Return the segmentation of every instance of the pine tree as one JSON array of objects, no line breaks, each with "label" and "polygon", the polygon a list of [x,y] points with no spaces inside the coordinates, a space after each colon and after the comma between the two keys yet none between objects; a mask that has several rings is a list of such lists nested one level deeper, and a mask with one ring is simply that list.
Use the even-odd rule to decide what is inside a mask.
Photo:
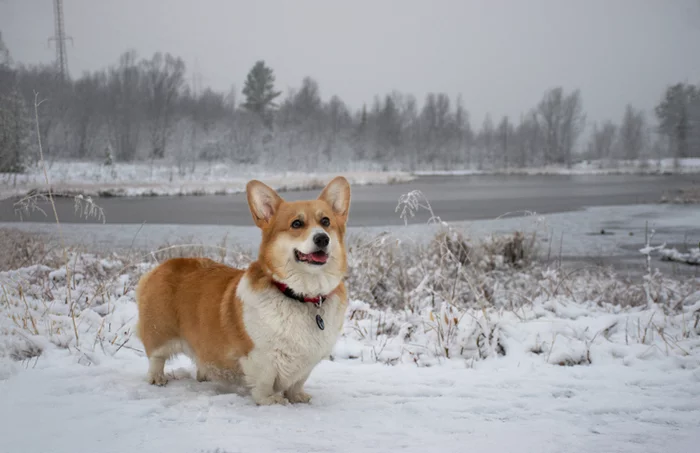
[{"label": "pine tree", "polygon": [[688,139],[693,125],[690,116],[690,109],[697,94],[694,86],[680,83],[667,88],[664,98],[655,108],[655,112],[659,122],[659,128],[660,132],[668,137],[671,141],[673,152],[675,158],[683,158],[689,156],[689,146]]},{"label": "pine tree", "polygon": [[265,65],[264,61],[261,60],[256,62],[248,74],[244,85],[243,92],[246,99],[243,105],[248,110],[260,116],[266,126],[271,128],[272,122],[272,112],[277,108],[277,104],[273,101],[282,93],[274,90],[275,77],[272,69]]},{"label": "pine tree", "polygon": [[23,97],[15,87],[6,95],[0,97],[0,172],[20,173],[24,171],[29,149],[29,138],[31,127],[31,122]]}]

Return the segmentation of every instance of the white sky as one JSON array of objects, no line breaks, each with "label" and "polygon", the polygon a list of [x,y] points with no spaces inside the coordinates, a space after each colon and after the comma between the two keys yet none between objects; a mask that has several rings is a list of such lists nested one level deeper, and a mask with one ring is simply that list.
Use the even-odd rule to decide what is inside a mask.
[{"label": "white sky", "polygon": [[[74,46],[68,45],[69,69],[74,76],[115,63],[122,52],[134,47],[142,57],[159,50],[182,56],[191,71],[196,60],[203,84],[227,91],[234,83],[240,92],[245,75],[256,59],[263,59],[275,69],[279,89],[298,86],[306,74],[318,80],[324,99],[336,93],[354,109],[393,89],[414,94],[421,103],[427,91],[461,93],[477,127],[489,111],[496,121],[503,113],[516,117],[537,103],[545,89],[561,84],[567,90],[580,87],[589,120],[620,119],[626,102],[651,111],[667,84],[679,81],[700,82],[700,0],[365,0],[343,1],[321,0],[117,0],[64,0],[67,33],[74,38]],[[0,0],[0,29],[15,61],[28,63],[49,62],[54,58],[54,49],[48,47],[47,38],[53,34],[53,0]]]}]

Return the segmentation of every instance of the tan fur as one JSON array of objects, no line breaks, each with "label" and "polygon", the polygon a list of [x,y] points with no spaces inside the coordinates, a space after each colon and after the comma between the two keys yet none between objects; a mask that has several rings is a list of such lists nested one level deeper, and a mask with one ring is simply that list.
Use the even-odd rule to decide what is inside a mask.
[{"label": "tan fur", "polygon": [[[165,261],[142,277],[137,288],[137,297],[139,317],[137,333],[150,360],[149,381],[153,384],[164,385],[167,381],[162,370],[166,360],[179,353],[187,354],[197,363],[197,379],[242,377],[241,361],[257,347],[253,340],[257,333],[248,331],[265,320],[254,319],[251,326],[244,322],[244,305],[256,301],[242,301],[237,294],[241,280],[245,278],[251,294],[269,294],[273,285],[272,278],[293,281],[310,288],[318,278],[311,274],[307,277],[304,269],[289,268],[290,253],[285,252],[286,244],[295,244],[304,240],[311,230],[322,228],[339,243],[330,255],[328,263],[314,272],[331,282],[339,282],[330,293],[335,303],[329,307],[338,316],[342,317],[347,307],[347,295],[343,279],[347,269],[344,239],[350,197],[349,186],[344,178],[340,177],[330,182],[317,200],[286,202],[271,189],[258,181],[251,181],[247,188],[249,205],[254,222],[262,231],[262,240],[257,261],[251,264],[248,269],[236,269],[205,258],[176,258]],[[290,401],[308,401],[308,396],[300,389],[305,378],[288,392]],[[290,225],[296,219],[304,220],[304,228],[293,229]],[[320,222],[324,216],[331,220],[330,226],[324,228]],[[301,304],[290,299],[290,304]]]},{"label": "tan fur", "polygon": [[227,349],[233,348],[241,357],[251,350],[253,345],[242,324],[240,304],[233,295],[237,284],[243,272],[205,258],[174,258],[166,261],[145,275],[139,283],[137,290],[139,309],[138,335],[143,342],[147,356],[159,355],[166,359],[175,354],[170,351],[187,353],[186,348],[167,348],[169,342],[185,340],[193,353],[198,364],[211,364],[222,371],[235,371],[237,366],[225,349],[218,346],[223,342],[227,344]]}]

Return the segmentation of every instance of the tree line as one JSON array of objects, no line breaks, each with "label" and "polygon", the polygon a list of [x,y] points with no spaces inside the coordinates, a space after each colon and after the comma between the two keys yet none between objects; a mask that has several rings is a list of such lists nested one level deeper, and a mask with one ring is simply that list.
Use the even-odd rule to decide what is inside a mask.
[{"label": "tree line", "polygon": [[[52,65],[15,65],[0,39],[0,172],[19,172],[36,160],[34,113],[35,91],[44,102],[38,107],[39,129],[47,158],[100,159],[123,161],[166,159],[177,164],[182,174],[199,161],[230,161],[243,164],[255,163],[300,170],[339,168],[350,161],[378,167],[451,169],[456,168],[497,169],[549,165],[570,166],[579,159],[594,159],[612,165],[622,159],[673,157],[700,157],[700,85],[680,84],[668,86],[651,118],[629,104],[619,123],[610,121],[588,124],[580,91],[556,87],[546,91],[537,105],[517,118],[503,117],[496,122],[488,114],[480,124],[474,124],[461,96],[453,98],[444,93],[429,93],[420,105],[413,95],[393,91],[354,111],[336,95],[323,100],[318,82],[307,76],[299,87],[284,94],[276,88],[274,70],[260,60],[247,72],[240,101],[234,87],[227,93],[199,87],[196,78],[189,79],[183,59],[159,52],[148,58],[139,58],[134,50],[123,53],[117,63],[103,70],[85,73],[77,79],[62,80]],[[585,127],[590,127],[589,138],[584,137]]]}]

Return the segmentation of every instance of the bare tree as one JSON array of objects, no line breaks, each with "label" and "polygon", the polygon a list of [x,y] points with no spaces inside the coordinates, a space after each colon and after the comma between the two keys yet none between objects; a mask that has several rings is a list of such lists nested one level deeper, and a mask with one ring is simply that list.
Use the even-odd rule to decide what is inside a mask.
[{"label": "bare tree", "polygon": [[609,120],[603,123],[602,126],[594,125],[589,145],[590,152],[592,158],[602,161],[613,157],[613,147],[615,143],[617,134],[617,126]]},{"label": "bare tree", "polygon": [[579,90],[575,90],[566,97],[561,87],[557,87],[546,92],[537,109],[539,124],[543,131],[545,148],[544,155],[544,164],[550,164],[554,163],[563,164],[570,168],[572,162],[572,154],[577,141],[585,126],[585,116]]},{"label": "bare tree", "polygon": [[136,156],[141,138],[143,113],[143,91],[142,74],[136,60],[136,52],[132,50],[123,54],[120,58],[119,65],[110,69],[108,75],[107,119],[113,147],[116,151],[116,158],[125,161],[133,160]]},{"label": "bare tree", "polygon": [[171,133],[175,115],[175,107],[178,97],[185,82],[185,65],[181,58],[176,58],[169,54],[162,55],[159,51],[149,60],[144,60],[141,64],[144,72],[143,76],[145,88],[145,101],[150,133],[151,157],[157,159],[165,157],[167,144]]},{"label": "bare tree", "polygon": [[485,161],[493,159],[493,153],[495,138],[495,133],[493,123],[490,114],[486,114],[482,127],[477,136],[478,149],[477,152],[477,169],[483,170]]},{"label": "bare tree", "polygon": [[498,150],[500,157],[499,165],[507,169],[509,166],[509,158],[511,154],[511,149],[513,145],[513,140],[514,132],[513,127],[507,116],[504,116],[499,125],[497,131]]},{"label": "bare tree", "polygon": [[543,132],[544,140],[544,164],[549,164],[561,161],[560,136],[563,119],[562,105],[563,103],[563,89],[559,87],[546,92],[543,98],[537,108],[537,117],[539,125]]},{"label": "bare tree", "polygon": [[[72,108],[72,123],[77,143],[77,157],[81,159],[96,154],[99,132],[103,125],[103,116],[105,108],[106,75],[102,73],[97,73],[86,75],[74,83],[74,104]],[[100,149],[105,147],[100,145]]]},{"label": "bare tree", "polygon": [[457,160],[463,163],[468,167],[471,165],[471,157],[474,140],[474,135],[470,123],[469,114],[466,110],[463,104],[463,99],[460,94],[457,98],[455,107],[454,120],[457,139],[456,140],[456,156]]},{"label": "bare tree", "polygon": [[646,122],[643,112],[634,108],[630,105],[627,105],[620,128],[619,134],[621,157],[627,160],[639,159],[644,145]]},{"label": "bare tree", "polygon": [[516,145],[516,165],[522,169],[527,166],[538,158],[538,153],[540,153],[542,148],[542,138],[540,128],[536,118],[536,113],[531,112],[522,117],[518,126],[515,131]]},{"label": "bare tree", "polygon": [[562,156],[567,168],[571,168],[573,151],[580,136],[584,129],[586,117],[583,111],[582,101],[579,90],[576,90],[563,99],[563,116],[562,127],[560,135],[561,139],[560,147]]},{"label": "bare tree", "polygon": [[449,149],[449,142],[454,134],[454,130],[451,115],[451,110],[449,97],[443,93],[435,94],[430,92],[426,98],[424,105],[419,118],[419,124],[421,141],[423,150],[424,160],[429,163],[434,164],[442,157],[444,157]]},{"label": "bare tree", "polygon": [[324,108],[328,123],[326,129],[328,129],[324,153],[329,159],[339,145],[344,132],[349,132],[352,128],[352,118],[349,110],[343,101],[339,97],[334,95],[331,98],[328,103]]},{"label": "bare tree", "polygon": [[387,162],[393,158],[402,144],[402,125],[400,112],[392,95],[385,95],[383,103],[375,105],[376,112],[374,116],[375,129],[375,140],[378,161]]},{"label": "bare tree", "polygon": [[68,128],[65,127],[68,120],[69,111],[72,101],[72,88],[69,81],[60,78],[54,65],[37,65],[35,66],[20,66],[17,70],[17,85],[27,106],[33,105],[34,94],[36,90],[41,90],[44,101],[39,108],[39,127],[41,135],[44,139],[44,156],[50,159],[71,152],[69,140]]}]

